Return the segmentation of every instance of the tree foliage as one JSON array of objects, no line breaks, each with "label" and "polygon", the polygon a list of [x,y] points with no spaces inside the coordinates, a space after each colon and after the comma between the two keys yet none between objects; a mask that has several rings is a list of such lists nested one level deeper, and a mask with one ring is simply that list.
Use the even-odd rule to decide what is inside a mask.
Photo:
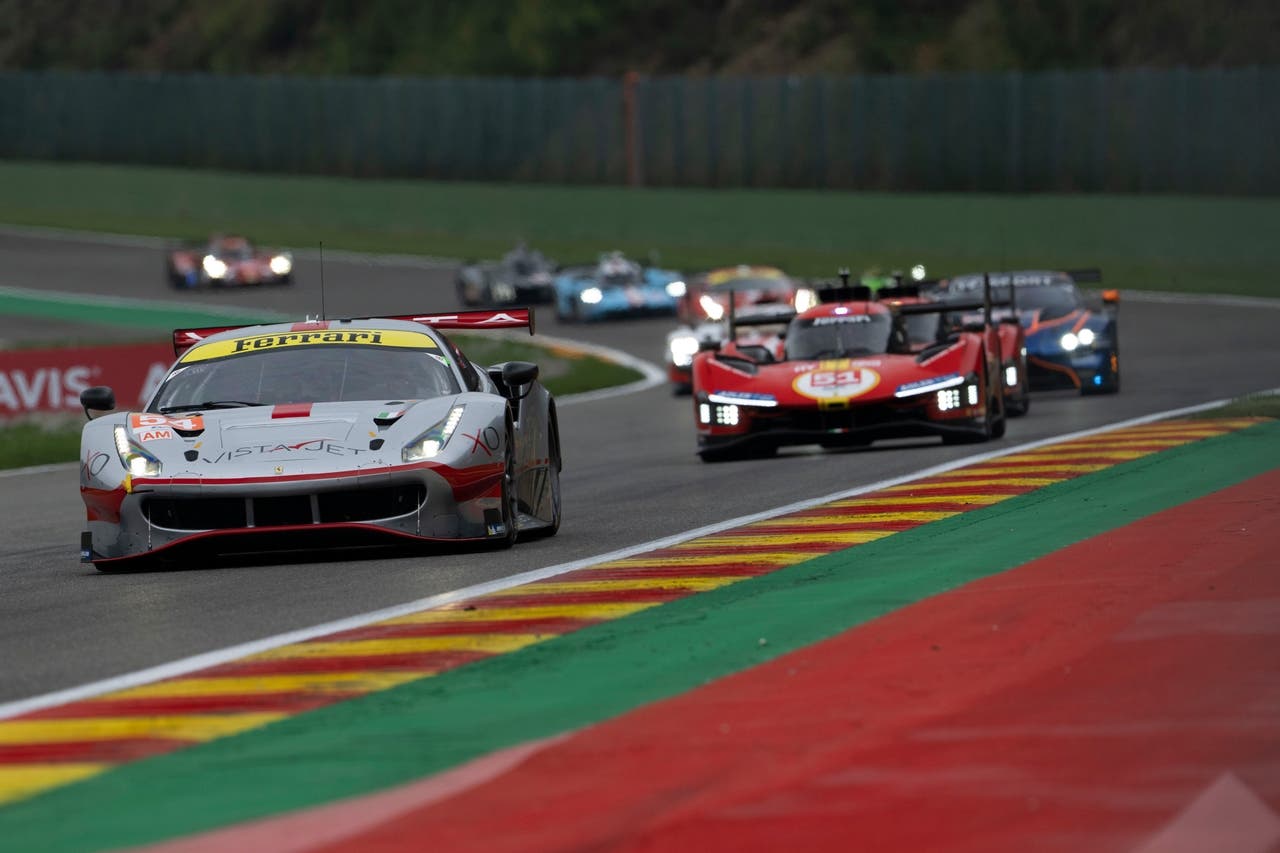
[{"label": "tree foliage", "polygon": [[0,68],[368,75],[614,75],[633,68],[648,73],[827,73],[1147,66],[1272,64],[1280,61],[1280,3],[1270,0],[906,0],[207,0],[0,0]]}]

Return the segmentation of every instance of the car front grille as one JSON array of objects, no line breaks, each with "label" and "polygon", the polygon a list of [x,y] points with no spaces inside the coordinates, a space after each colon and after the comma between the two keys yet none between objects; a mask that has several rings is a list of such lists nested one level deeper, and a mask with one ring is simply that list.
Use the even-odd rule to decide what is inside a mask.
[{"label": "car front grille", "polygon": [[400,516],[417,511],[426,501],[426,488],[421,484],[409,484],[372,489],[342,490],[312,494],[239,498],[217,497],[172,498],[152,496],[143,503],[143,512],[151,524],[168,529],[183,530],[201,530],[280,527],[316,524],[369,521]]}]

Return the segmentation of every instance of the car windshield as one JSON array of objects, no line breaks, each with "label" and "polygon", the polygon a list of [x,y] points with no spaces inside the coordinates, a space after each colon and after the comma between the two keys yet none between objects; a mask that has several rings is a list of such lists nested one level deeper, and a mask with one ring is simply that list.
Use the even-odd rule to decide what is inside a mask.
[{"label": "car windshield", "polygon": [[719,295],[727,291],[733,291],[739,293],[738,301],[788,301],[794,291],[787,280],[774,277],[743,277],[712,285],[707,289],[714,295]]},{"label": "car windshield", "polygon": [[1016,292],[1016,306],[1019,313],[1037,311],[1041,320],[1048,320],[1063,316],[1081,307],[1082,301],[1079,293],[1073,284],[1061,284],[1017,287]]},{"label": "car windshield", "polygon": [[179,365],[167,376],[148,409],[154,411],[226,401],[239,401],[249,405],[367,400],[372,401],[417,400],[458,393],[458,383],[451,369],[439,358],[420,349],[351,345],[312,345],[248,353]]},{"label": "car windshield", "polygon": [[914,345],[936,343],[940,336],[941,314],[937,313],[905,315],[903,319],[909,342]]},{"label": "car windshield", "polygon": [[883,354],[889,351],[894,329],[890,314],[852,314],[840,316],[827,316],[796,319],[789,325],[786,340],[786,355],[790,360],[807,360]]},{"label": "car windshield", "polygon": [[222,260],[250,260],[254,255],[252,247],[246,244],[240,243],[238,244],[221,244],[213,247],[210,254]]},{"label": "car windshield", "polygon": [[631,271],[610,273],[601,275],[599,279],[600,283],[605,286],[625,286],[639,284],[639,276]]}]

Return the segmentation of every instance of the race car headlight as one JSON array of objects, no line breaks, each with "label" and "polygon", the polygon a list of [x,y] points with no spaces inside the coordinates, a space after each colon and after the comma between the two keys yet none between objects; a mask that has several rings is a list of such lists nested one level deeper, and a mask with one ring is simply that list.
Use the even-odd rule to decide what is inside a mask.
[{"label": "race car headlight", "polygon": [[160,474],[162,467],[160,461],[131,440],[127,427],[117,425],[114,429],[114,441],[118,455],[123,465],[130,475],[137,477],[154,477]]},{"label": "race car headlight", "polygon": [[283,276],[289,274],[292,269],[292,261],[290,257],[286,255],[277,255],[272,257],[269,263],[269,267],[274,274],[278,276]]},{"label": "race car headlight", "polygon": [[713,392],[708,395],[708,402],[734,407],[740,406],[772,408],[778,405],[776,397],[770,394],[738,392]]},{"label": "race car headlight", "polygon": [[1077,349],[1081,343],[1079,338],[1075,333],[1067,332],[1060,339],[1060,345],[1066,352],[1071,352]]},{"label": "race car headlight", "polygon": [[704,314],[712,321],[718,321],[722,319],[725,313],[725,307],[711,296],[703,293],[699,299],[699,304]]},{"label": "race car headlight", "polygon": [[715,423],[722,426],[737,426],[740,420],[740,411],[737,405],[717,405],[713,407]]},{"label": "race car headlight", "polygon": [[678,335],[669,340],[669,350],[673,364],[680,367],[691,365],[694,355],[699,351],[700,345],[698,339],[692,335]]},{"label": "race car headlight", "polygon": [[794,298],[794,307],[797,313],[802,313],[814,307],[818,302],[815,291],[809,288],[801,288],[796,291]]},{"label": "race car headlight", "polygon": [[403,448],[402,456],[403,462],[416,462],[436,457],[445,446],[461,421],[465,407],[461,405],[455,407],[442,419]]},{"label": "race car headlight", "polygon": [[582,291],[579,296],[580,301],[586,304],[597,304],[602,301],[603,295],[601,290],[596,287],[589,287]]},{"label": "race car headlight", "polygon": [[949,375],[900,385],[896,390],[894,396],[898,399],[936,392],[963,384],[965,380],[964,376],[957,374]]},{"label": "race car headlight", "polygon": [[676,280],[668,283],[665,287],[667,294],[674,298],[679,298],[684,296],[687,290],[685,282],[680,280]]},{"label": "race car headlight", "polygon": [[1091,346],[1095,341],[1096,335],[1091,329],[1083,328],[1077,334],[1077,338],[1080,346],[1087,347]]},{"label": "race car headlight", "polygon": [[1008,387],[1015,387],[1018,383],[1018,369],[1013,364],[1005,367],[1005,382]]},{"label": "race car headlight", "polygon": [[922,281],[926,275],[926,269],[924,265],[920,264],[915,264],[910,271],[910,276],[913,281]]},{"label": "race car headlight", "polygon": [[936,401],[938,409],[943,412],[958,408],[960,407],[960,388],[951,388],[937,392]]},{"label": "race car headlight", "polygon": [[219,259],[211,255],[206,255],[202,262],[202,266],[206,274],[211,278],[217,279],[225,277],[228,271],[228,267],[226,263]]}]

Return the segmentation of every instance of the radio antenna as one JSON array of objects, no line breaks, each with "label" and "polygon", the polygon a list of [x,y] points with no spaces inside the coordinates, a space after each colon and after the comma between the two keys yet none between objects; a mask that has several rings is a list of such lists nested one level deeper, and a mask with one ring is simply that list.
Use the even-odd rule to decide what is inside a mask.
[{"label": "radio antenna", "polygon": [[321,308],[320,319],[323,321],[327,319],[325,307],[325,294],[324,271],[323,246],[323,241],[320,241],[319,246],[320,280],[320,286]]}]

